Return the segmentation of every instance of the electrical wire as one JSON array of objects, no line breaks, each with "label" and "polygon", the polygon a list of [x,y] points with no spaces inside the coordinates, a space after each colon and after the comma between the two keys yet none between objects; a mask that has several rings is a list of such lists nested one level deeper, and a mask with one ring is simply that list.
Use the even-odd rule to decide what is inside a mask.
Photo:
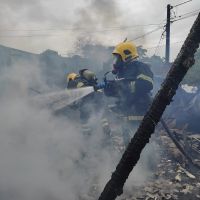
[{"label": "electrical wire", "polygon": [[[130,26],[116,27],[112,27],[105,29],[93,31],[85,31],[88,29],[79,27],[73,28],[72,27],[68,28],[67,27],[65,28],[55,29],[57,28],[39,29],[0,29],[0,32],[8,31],[26,31],[31,32],[31,31],[35,32],[44,31],[81,31],[86,34],[91,34],[105,32],[122,30],[127,29],[131,29],[148,26],[159,26],[154,29],[153,30],[146,33],[131,40],[137,40],[143,38],[148,35],[153,33],[162,28],[161,25],[164,23],[153,24],[152,22],[151,24],[147,24]],[[38,34],[12,35],[0,35],[0,38],[23,38],[42,37],[60,37],[64,35],[58,34],[49,34],[43,33],[45,34]],[[176,21],[182,20],[195,15],[200,11],[200,9],[198,9],[193,11],[192,11],[179,16],[174,18],[173,19],[172,23]]]},{"label": "electrical wire", "polygon": [[196,15],[200,12],[200,9],[199,9],[192,11],[178,16],[174,18],[171,19],[174,19],[170,22],[173,22],[188,18]]},{"label": "electrical wire", "polygon": [[151,35],[150,34],[155,32],[161,29],[162,28],[164,27],[157,27],[157,28],[150,31],[142,35],[128,41],[133,41],[146,37],[147,35]]},{"label": "electrical wire", "polygon": [[[162,47],[166,45],[165,44],[161,45],[157,46],[158,45],[154,46],[145,48],[147,50],[154,49],[158,47]],[[181,41],[179,41],[171,43],[171,45],[172,45],[184,42],[182,39]]]},{"label": "electrical wire", "polygon": [[164,27],[164,31],[162,33],[157,46],[155,50],[154,55],[156,54],[160,45],[161,41],[163,38],[164,34],[166,31],[166,27]]},{"label": "electrical wire", "polygon": [[171,7],[174,8],[182,5],[192,1],[193,0],[189,0],[178,4],[174,6]]},{"label": "electrical wire", "polygon": [[178,19],[176,19],[172,21],[171,22],[171,23],[185,19],[192,17],[196,15],[198,15],[198,13],[195,13],[189,16],[183,17],[182,17]]},{"label": "electrical wire", "polygon": [[193,11],[180,15],[183,16],[197,12],[199,12],[200,10],[200,9],[198,9]]},{"label": "electrical wire", "polygon": [[[0,32],[5,31],[5,32],[14,31],[25,31],[29,32],[34,31],[32,32],[43,31],[86,31],[91,27],[86,28],[78,27],[66,27],[62,28],[55,28],[39,29],[40,28],[36,29],[4,29],[0,28]],[[153,23],[151,24],[134,25],[132,26],[125,26],[109,27],[104,28],[106,29],[98,30],[97,30],[93,32],[109,31],[125,29],[141,27],[152,26],[159,26],[164,23],[153,24]]]},{"label": "electrical wire", "polygon": [[[116,31],[121,30],[134,28],[133,29],[136,27],[151,26],[156,26],[160,25],[159,26],[162,24],[147,24],[145,25],[138,25],[121,27],[117,27],[110,29],[112,28],[108,29],[105,29],[93,31],[84,31],[82,30],[87,30],[85,29],[80,29],[82,28],[76,29],[64,29],[67,30],[72,30],[83,31],[82,33],[84,34],[88,34],[101,33],[112,31]],[[28,34],[26,35],[0,35],[0,38],[6,37],[10,38],[14,37],[18,38],[23,37],[59,37],[63,35],[59,34]],[[38,29],[37,31],[43,31]],[[159,27],[155,28],[157,29]],[[1,28],[0,31],[2,31]]]},{"label": "electrical wire", "polygon": [[[144,49],[148,50],[155,49],[158,47],[160,48],[161,47],[165,46],[165,44],[161,45],[157,46],[159,45],[157,45],[148,47],[144,47]],[[172,42],[171,45],[174,45],[179,43],[183,43],[185,41],[182,40],[180,41]],[[63,52],[63,53],[60,54],[62,55],[69,55]]]},{"label": "electrical wire", "polygon": [[[109,31],[114,31],[127,29],[131,29],[148,26],[159,26],[154,29],[150,31],[131,40],[129,41],[133,41],[138,40],[147,36],[163,28],[165,28],[165,26],[163,26],[164,22],[163,23],[155,24],[147,24],[130,26],[112,27],[105,29],[93,31],[85,31],[87,30],[86,28],[76,27],[68,27],[56,29],[57,28],[39,29],[14,29],[0,29],[0,32],[8,31],[26,31],[31,32],[31,31],[35,32],[44,31],[69,31],[80,31],[84,34],[91,34],[104,32]],[[0,35],[0,38],[6,37],[4,38],[23,38],[42,37],[57,37],[66,36],[62,34],[49,34],[43,33],[45,34],[37,34],[17,35]],[[171,23],[191,17],[195,15],[197,15],[200,10],[200,9],[198,9],[181,15],[179,16],[175,16],[171,22]],[[155,48],[154,56],[157,52],[159,47],[164,46],[165,45],[160,45],[161,42],[163,38],[164,32],[165,34],[165,29],[164,29],[159,40],[158,45],[157,45],[154,47],[146,48],[149,49]],[[177,43],[181,42],[180,41],[178,42],[174,42]],[[175,44],[174,43],[170,43],[173,44]],[[177,6],[172,6],[175,7]]]}]

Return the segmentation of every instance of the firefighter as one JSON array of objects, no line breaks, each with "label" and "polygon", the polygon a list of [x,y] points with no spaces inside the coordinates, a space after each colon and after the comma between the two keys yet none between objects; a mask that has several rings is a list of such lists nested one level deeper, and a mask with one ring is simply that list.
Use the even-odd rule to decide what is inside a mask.
[{"label": "firefighter", "polygon": [[119,81],[118,88],[118,96],[120,100],[120,104],[122,104],[124,112],[128,114],[134,112],[141,115],[145,113],[149,105],[151,100],[150,96],[150,92],[153,88],[153,74],[149,66],[146,64],[137,60],[138,56],[137,49],[134,43],[125,41],[121,43],[116,46],[113,52],[114,60],[113,65],[113,69],[112,73],[116,75],[116,79],[120,80]]},{"label": "firefighter", "polygon": [[124,122],[122,126],[124,139],[124,143],[127,145],[130,139],[129,137],[131,128],[133,124],[137,125],[142,120],[145,113],[151,101],[150,93],[153,88],[153,74],[151,70],[149,65],[138,60],[137,61],[138,55],[137,49],[134,43],[129,41],[125,41],[117,45],[112,53],[114,58],[113,64],[113,68],[112,72],[115,76],[115,81],[108,82],[106,87],[104,89],[105,94],[108,96],[112,96],[117,98],[115,111],[116,111]]},{"label": "firefighter", "polygon": [[[89,120],[90,120],[91,116],[99,110],[102,105],[103,99],[102,101],[103,96],[103,92],[96,92],[98,93],[94,93],[90,94],[82,99],[80,101],[76,102],[76,107],[79,109],[80,113],[80,119],[82,132],[84,137],[87,139],[91,136],[92,132],[92,125]],[[71,73],[68,76],[68,89],[82,88],[89,87],[93,87],[98,84],[97,83],[97,78],[94,72],[87,69],[80,69],[79,74]]]},{"label": "firefighter", "polygon": [[77,74],[73,72],[68,74],[67,79],[67,88],[70,89],[80,88],[83,87],[92,86],[94,87],[97,83],[97,79],[95,73],[87,69],[83,69],[79,71],[79,74]]},{"label": "firefighter", "polygon": [[76,80],[78,76],[79,75],[73,72],[71,74],[70,72],[67,76],[67,88],[69,89],[73,89],[77,87],[77,81]]},{"label": "firefighter", "polygon": [[[89,125],[89,120],[91,116],[94,111],[94,107],[95,105],[93,100],[94,96],[92,93],[91,95],[89,95],[83,99],[81,100],[79,110],[80,108],[80,117],[82,128],[83,135],[87,138],[92,135],[92,128],[90,124]],[[97,79],[95,73],[87,69],[83,69],[79,71],[79,75],[77,78],[77,88],[87,87],[96,85],[97,83]]]},{"label": "firefighter", "polygon": [[85,87],[90,86],[95,86],[97,83],[97,78],[94,72],[91,71],[87,69],[83,69],[79,71],[79,76],[77,78],[77,88]]}]

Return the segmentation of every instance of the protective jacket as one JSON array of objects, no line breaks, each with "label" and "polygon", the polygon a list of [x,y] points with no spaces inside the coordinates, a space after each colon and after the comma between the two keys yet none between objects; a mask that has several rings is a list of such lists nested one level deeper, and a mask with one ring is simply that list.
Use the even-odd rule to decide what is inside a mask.
[{"label": "protective jacket", "polygon": [[104,90],[106,95],[111,96],[117,97],[117,107],[119,108],[120,112],[124,113],[125,115],[136,114],[144,114],[146,111],[150,103],[150,92],[153,88],[153,74],[150,68],[150,66],[142,62],[135,60],[133,61],[128,63],[117,71],[116,76],[116,81],[113,82],[109,88],[109,86]]},{"label": "protective jacket", "polygon": [[[92,128],[90,123],[89,120],[91,117],[93,115],[98,112],[102,108],[103,100],[103,93],[101,92],[95,92],[97,93],[92,93],[86,96],[77,102],[76,101],[76,106],[77,108],[80,112],[80,120],[82,127],[82,131],[84,136],[90,136],[92,133]],[[94,86],[96,83],[97,85],[97,80],[94,78],[88,79],[82,75],[81,74],[77,76],[76,76],[71,85],[73,85],[73,88],[81,88],[85,87]]]}]

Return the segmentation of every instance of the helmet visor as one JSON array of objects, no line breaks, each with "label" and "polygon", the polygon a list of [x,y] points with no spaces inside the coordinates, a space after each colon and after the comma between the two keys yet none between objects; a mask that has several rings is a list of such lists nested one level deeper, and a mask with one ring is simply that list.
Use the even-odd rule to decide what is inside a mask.
[{"label": "helmet visor", "polygon": [[114,69],[118,69],[122,68],[123,64],[123,62],[121,56],[117,54],[113,54],[113,65]]}]

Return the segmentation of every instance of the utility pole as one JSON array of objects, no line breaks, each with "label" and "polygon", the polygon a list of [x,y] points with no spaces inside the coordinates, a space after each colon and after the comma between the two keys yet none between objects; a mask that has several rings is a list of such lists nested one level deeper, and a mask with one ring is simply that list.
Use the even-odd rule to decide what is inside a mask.
[{"label": "utility pole", "polygon": [[167,15],[166,30],[166,42],[165,57],[165,62],[167,66],[169,66],[170,58],[170,29],[171,19],[170,21],[171,17],[171,9],[173,9],[173,8],[181,6],[187,3],[193,1],[191,0],[187,0],[187,1],[180,3],[174,6],[171,6],[169,3],[167,6]]},{"label": "utility pole", "polygon": [[166,31],[166,43],[165,56],[165,60],[166,64],[169,64],[170,58],[170,25],[171,9],[172,7],[169,3],[167,6],[167,16]]}]

